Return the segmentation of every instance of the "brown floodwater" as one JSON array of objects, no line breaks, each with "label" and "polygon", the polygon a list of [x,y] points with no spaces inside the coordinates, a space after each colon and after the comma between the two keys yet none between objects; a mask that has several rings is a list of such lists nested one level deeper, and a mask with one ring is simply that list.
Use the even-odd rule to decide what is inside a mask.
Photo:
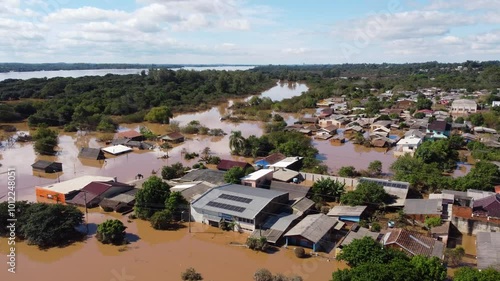
[{"label": "brown floodwater", "polygon": [[[247,235],[234,232],[223,232],[219,229],[196,223],[191,223],[191,233],[189,233],[187,225],[176,231],[158,231],[151,228],[147,222],[138,220],[128,222],[124,217],[90,212],[89,217],[90,238],[83,242],[79,242],[64,248],[56,248],[43,251],[21,242],[16,245],[17,263],[17,274],[7,273],[7,267],[0,272],[0,280],[63,280],[83,281],[90,280],[179,280],[181,272],[189,267],[193,267],[202,274],[205,280],[252,280],[253,273],[260,268],[267,268],[275,273],[281,272],[287,275],[297,274],[310,281],[329,280],[333,270],[347,267],[344,263],[334,261],[330,255],[324,254],[320,257],[301,259],[296,258],[292,249],[281,248],[272,253],[254,252],[240,245],[245,242]],[[95,225],[109,218],[120,218],[127,227],[128,238],[132,242],[126,246],[101,245],[95,238]],[[7,240],[0,237],[0,254],[7,254]]]}]

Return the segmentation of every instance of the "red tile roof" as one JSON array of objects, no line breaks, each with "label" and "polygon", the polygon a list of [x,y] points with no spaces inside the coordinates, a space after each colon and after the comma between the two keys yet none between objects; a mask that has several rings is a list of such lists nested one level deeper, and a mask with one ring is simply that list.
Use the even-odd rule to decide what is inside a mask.
[{"label": "red tile roof", "polygon": [[120,132],[115,135],[115,138],[123,138],[130,139],[138,137],[142,137],[142,134],[134,130],[130,130],[128,131]]},{"label": "red tile roof", "polygon": [[244,169],[249,166],[251,166],[249,163],[245,162],[230,160],[224,160],[224,159],[220,161],[221,162],[217,165],[217,169],[220,170],[228,170],[232,168],[233,167],[240,167]]},{"label": "red tile roof", "polygon": [[389,234],[389,236],[384,243],[385,246],[391,245],[396,246],[404,250],[408,254],[413,255],[422,255],[427,257],[436,256],[440,258],[442,257],[444,249],[444,244],[430,237],[427,237],[419,233],[410,231],[403,229],[393,229]]},{"label": "red tile roof", "polygon": [[474,211],[478,211],[477,210],[486,212],[488,216],[493,217],[500,218],[500,194],[495,194],[481,199],[475,200],[474,203],[473,207]]}]

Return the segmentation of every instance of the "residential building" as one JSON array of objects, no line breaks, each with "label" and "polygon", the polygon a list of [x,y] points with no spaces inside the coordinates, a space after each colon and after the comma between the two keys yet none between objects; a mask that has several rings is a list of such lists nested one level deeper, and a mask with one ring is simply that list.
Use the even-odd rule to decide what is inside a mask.
[{"label": "residential building", "polygon": [[313,208],[315,204],[314,201],[311,200],[306,197],[302,197],[302,198],[295,199],[293,203],[290,206],[294,214],[297,214],[301,216],[309,214],[309,213]]},{"label": "residential building", "polygon": [[500,194],[495,194],[476,200],[474,200],[473,205],[473,216],[485,217],[490,218],[495,218],[500,219]]},{"label": "residential building", "polygon": [[261,169],[249,174],[241,179],[241,184],[245,186],[256,187],[268,187],[270,184],[273,178],[273,174],[274,170],[272,169]]},{"label": "residential building", "polygon": [[286,245],[295,245],[313,249],[314,252],[321,251],[329,252],[333,248],[335,239],[334,232],[340,230],[344,225],[344,223],[323,214],[306,215],[306,217],[291,229],[285,233],[284,237],[286,240]]},{"label": "residential building", "polygon": [[238,227],[244,230],[252,231],[260,227],[266,220],[270,214],[278,212],[288,202],[289,198],[288,193],[259,188],[254,188],[236,184],[229,184],[212,188],[191,203],[191,216],[194,221],[209,224],[218,227],[221,221],[234,221],[238,223]]},{"label": "residential building", "polygon": [[451,125],[445,121],[442,121],[436,120],[428,124],[427,131],[426,131],[430,138],[433,139],[444,139],[449,137],[451,132]]},{"label": "residential building", "polygon": [[338,219],[342,221],[357,222],[359,222],[363,217],[367,208],[367,206],[334,206],[328,213],[327,215]]},{"label": "residential building", "polygon": [[82,147],[78,155],[79,158],[81,158],[93,160],[100,160],[105,159],[105,156],[103,152],[100,148],[96,148]]},{"label": "residential building", "polygon": [[478,232],[476,238],[477,238],[476,243],[477,255],[476,253],[477,261],[477,268],[480,270],[486,269],[490,267],[500,271],[500,232]]},{"label": "residential building", "polygon": [[345,237],[339,241],[338,246],[337,244],[336,255],[338,255],[342,250],[342,248],[350,244],[353,240],[357,239],[361,239],[365,237],[371,237],[374,241],[379,241],[380,239],[383,235],[378,232],[373,232],[366,228],[360,226],[356,223],[351,226],[351,227],[349,231]]},{"label": "residential building", "polygon": [[134,186],[127,184],[114,181],[92,181],[81,189],[80,191],[70,198],[70,196],[66,196],[65,204],[68,204],[92,208],[100,204],[102,200],[106,198],[110,198],[131,190],[134,189]]},{"label": "residential building", "polygon": [[298,171],[302,168],[303,162],[303,157],[295,156],[297,157],[288,157],[280,161],[273,164],[269,165],[269,168],[274,170],[281,169],[287,169],[291,170]]},{"label": "residential building", "polygon": [[115,146],[106,147],[101,150],[105,152],[114,155],[118,155],[130,152],[132,151],[132,148],[122,145],[113,145]]},{"label": "residential building", "polygon": [[115,134],[114,139],[124,139],[136,141],[144,141],[145,139],[145,137],[140,133],[134,130],[129,130],[127,131],[119,132]]},{"label": "residential building", "polygon": [[[431,217],[438,217],[444,219],[449,219],[448,210],[448,204],[444,203],[442,199],[406,199],[404,208],[403,209],[405,215],[413,220],[421,222],[425,222],[425,219]],[[450,213],[451,211],[451,205],[450,207]]]},{"label": "residential building", "polygon": [[262,168],[267,168],[270,166],[268,165],[274,164],[286,158],[286,156],[280,153],[272,153],[266,157],[255,162],[255,165]]},{"label": "residential building", "polygon": [[201,169],[197,170],[193,170],[188,173],[179,179],[177,179],[177,181],[182,182],[196,182],[203,181],[216,185],[222,185],[226,183],[224,179],[225,172],[224,171],[209,169]]},{"label": "residential building", "polygon": [[42,160],[38,160],[33,164],[31,165],[33,170],[36,171],[44,173],[55,173],[62,172],[63,168],[62,167],[62,163],[49,161]]},{"label": "residential building", "polygon": [[223,171],[227,171],[234,167],[239,167],[245,170],[252,167],[252,165],[246,162],[240,161],[236,161],[232,160],[222,159],[217,166],[217,169]]},{"label": "residential building", "polygon": [[136,195],[139,189],[134,188],[130,190],[109,198],[105,198],[98,204],[102,209],[111,211],[112,210],[119,213],[123,213],[131,211],[135,205]]},{"label": "residential building", "polygon": [[285,192],[289,194],[289,198],[292,199],[301,198],[307,196],[308,193],[311,187],[293,183],[288,183],[276,181],[272,180],[270,188],[272,190],[278,191]]},{"label": "residential building", "polygon": [[168,142],[177,143],[184,142],[185,138],[180,132],[171,132],[173,133],[169,133],[160,137],[160,140],[163,142]]},{"label": "residential building", "polygon": [[451,109],[451,113],[456,116],[457,115],[465,115],[475,113],[477,112],[477,104],[474,100],[466,99],[457,99],[452,102]]},{"label": "residential building", "polygon": [[90,183],[95,181],[102,182],[112,182],[117,180],[111,177],[93,176],[86,175],[81,177],[76,178],[58,183],[51,184],[43,186],[36,186],[35,189],[37,200],[45,202],[50,202],[65,203],[68,196],[68,200],[69,199],[76,195],[79,191]]},{"label": "residential building", "polygon": [[425,236],[422,234],[404,229],[399,228],[395,228],[385,234],[381,241],[385,248],[386,247],[401,250],[409,256],[412,257],[412,256],[421,255],[427,257],[438,257],[439,259],[443,259],[444,255],[445,246],[443,242],[434,239],[430,237]]},{"label": "residential building", "polygon": [[395,157],[396,156],[400,156],[405,154],[408,153],[413,156],[418,147],[421,145],[424,139],[424,134],[421,132],[417,130],[411,130],[405,133],[405,137],[399,140],[396,144],[396,148],[394,152]]},{"label": "residential building", "polygon": [[282,243],[282,238],[284,233],[286,232],[298,223],[301,217],[299,214],[287,213],[281,213],[277,215],[272,215],[268,217],[268,218],[262,226],[261,229],[256,229],[250,236],[255,238],[266,237],[267,242],[276,245]]}]

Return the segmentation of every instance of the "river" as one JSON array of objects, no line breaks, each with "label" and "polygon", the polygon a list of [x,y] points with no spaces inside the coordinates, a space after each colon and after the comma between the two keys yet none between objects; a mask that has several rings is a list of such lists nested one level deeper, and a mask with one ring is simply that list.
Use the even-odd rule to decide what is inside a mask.
[{"label": "river", "polygon": [[[149,69],[92,69],[90,70],[69,70],[47,71],[10,72],[0,73],[0,81],[8,79],[20,79],[24,80],[32,78],[40,78],[69,77],[98,76],[103,76],[107,74],[125,75],[132,74],[139,74],[143,70],[147,71]],[[183,67],[182,69],[199,71],[208,70],[224,70],[228,71],[243,70],[247,70],[253,68],[253,66],[235,66],[191,67]],[[172,70],[177,70],[181,68],[172,68]]]}]

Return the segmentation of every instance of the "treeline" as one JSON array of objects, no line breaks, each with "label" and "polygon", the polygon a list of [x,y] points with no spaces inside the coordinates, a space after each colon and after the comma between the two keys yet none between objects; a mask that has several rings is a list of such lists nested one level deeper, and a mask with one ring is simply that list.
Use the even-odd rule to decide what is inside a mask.
[{"label": "treeline", "polygon": [[37,71],[46,71],[69,70],[82,70],[105,69],[138,69],[161,68],[179,68],[184,65],[168,64],[157,65],[153,64],[102,64],[80,63],[43,63],[37,64],[15,63],[0,63],[0,72],[7,72],[14,71],[18,72]]},{"label": "treeline", "polygon": [[2,104],[0,110],[8,113],[8,119],[0,121],[16,121],[27,117],[31,127],[44,123],[51,126],[61,126],[69,124],[94,130],[103,121],[108,122],[109,116],[123,116],[119,122],[142,122],[148,110],[154,107],[166,106],[173,112],[190,112],[206,109],[230,98],[256,94],[273,86],[275,81],[261,73],[242,71],[198,71],[158,69],[152,70],[147,73],[143,72],[138,75],[121,75],[91,76],[76,78],[64,78],[17,80],[10,79],[0,82],[0,100],[36,99],[36,101],[24,101],[13,106],[9,104]]}]

